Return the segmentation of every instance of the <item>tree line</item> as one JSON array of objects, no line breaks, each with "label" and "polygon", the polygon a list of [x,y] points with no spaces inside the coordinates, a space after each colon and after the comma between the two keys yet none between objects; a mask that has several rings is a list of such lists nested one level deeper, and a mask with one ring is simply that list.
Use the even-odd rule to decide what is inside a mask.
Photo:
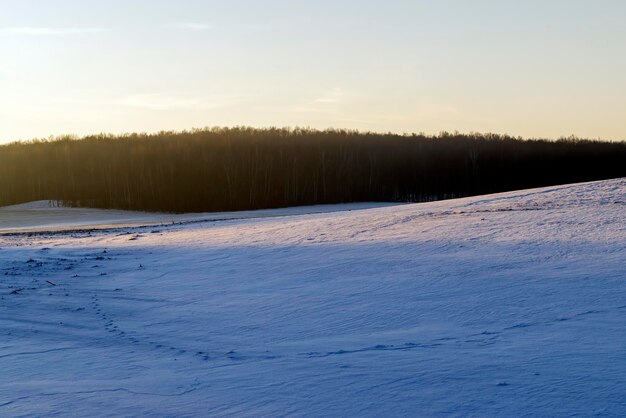
[{"label": "tree line", "polygon": [[626,143],[597,141],[572,138],[557,140],[525,140],[504,135],[443,133],[436,136],[384,134],[342,130],[324,130],[277,128],[260,129],[238,127],[234,128],[211,128],[179,132],[161,132],[156,134],[96,135],[79,139],[70,137],[14,143],[0,146],[0,206],[45,199],[71,206],[173,212],[225,211],[364,201],[389,201],[416,202],[626,176]]}]

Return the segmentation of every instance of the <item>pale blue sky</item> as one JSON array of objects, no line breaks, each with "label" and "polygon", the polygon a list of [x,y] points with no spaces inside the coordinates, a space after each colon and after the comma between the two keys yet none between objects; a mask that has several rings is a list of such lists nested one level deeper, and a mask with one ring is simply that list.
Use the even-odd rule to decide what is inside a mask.
[{"label": "pale blue sky", "polygon": [[338,127],[380,131],[437,133],[442,130],[493,132],[535,137],[555,137],[571,135],[626,140],[626,0],[522,0],[290,1],[21,0],[0,0],[0,142],[52,135],[161,130],[223,125]]}]

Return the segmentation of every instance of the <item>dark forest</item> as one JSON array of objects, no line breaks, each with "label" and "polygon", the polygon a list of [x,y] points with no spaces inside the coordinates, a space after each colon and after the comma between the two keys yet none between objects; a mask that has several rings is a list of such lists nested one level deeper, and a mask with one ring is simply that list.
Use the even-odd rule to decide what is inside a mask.
[{"label": "dark forest", "polygon": [[73,206],[171,212],[223,211],[365,201],[419,202],[536,187],[626,176],[626,143],[593,141],[573,138],[557,140],[528,140],[493,134],[457,134],[443,133],[437,136],[382,134],[340,130],[225,128],[212,128],[180,132],[161,132],[156,134],[98,135],[78,139],[69,137],[16,143],[0,146],[0,206],[45,199]]}]

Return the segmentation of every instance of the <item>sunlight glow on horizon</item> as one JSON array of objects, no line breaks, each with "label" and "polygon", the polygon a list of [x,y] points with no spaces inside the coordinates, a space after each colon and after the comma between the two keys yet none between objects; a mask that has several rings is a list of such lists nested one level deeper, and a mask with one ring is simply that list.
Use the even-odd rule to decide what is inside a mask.
[{"label": "sunlight glow on horizon", "polygon": [[140,0],[99,2],[6,0],[0,20],[0,143],[59,135],[181,130],[209,126],[305,126],[321,129],[332,127],[382,132],[490,132],[537,138],[579,137],[625,140],[626,54],[626,3],[616,0],[498,1],[479,0],[405,1],[322,1],[312,4],[283,1],[260,2],[245,0],[228,2],[189,0],[177,2]]}]

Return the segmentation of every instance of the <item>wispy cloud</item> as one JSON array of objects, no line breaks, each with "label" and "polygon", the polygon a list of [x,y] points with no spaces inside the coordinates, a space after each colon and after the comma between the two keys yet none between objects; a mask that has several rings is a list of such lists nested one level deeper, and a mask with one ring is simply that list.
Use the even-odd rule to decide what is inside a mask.
[{"label": "wispy cloud", "polygon": [[192,22],[181,22],[177,23],[174,23],[168,26],[175,28],[192,31],[205,31],[213,28],[213,25],[204,23]]},{"label": "wispy cloud", "polygon": [[336,87],[322,92],[316,97],[314,96],[304,103],[291,107],[289,110],[293,112],[304,113],[335,113],[340,105],[343,100],[344,102],[345,95],[344,90],[338,87]]},{"label": "wispy cloud", "polygon": [[0,33],[20,35],[43,36],[51,36],[68,35],[85,34],[105,32],[108,29],[90,27],[74,28],[62,28],[40,27],[12,27],[8,28],[0,28]]},{"label": "wispy cloud", "polygon": [[227,94],[195,95],[183,93],[158,93],[130,94],[118,96],[107,96],[95,92],[92,94],[83,94],[78,97],[68,98],[60,98],[55,101],[62,103],[99,106],[110,106],[152,110],[167,110],[171,111],[180,110],[207,110],[236,105],[253,96],[248,94]]},{"label": "wispy cloud", "polygon": [[174,95],[168,94],[156,93],[154,94],[137,94],[124,96],[117,100],[116,104],[129,107],[141,108],[153,110],[166,110],[185,109],[205,107],[205,103],[199,97],[191,97],[183,95]]},{"label": "wispy cloud", "polygon": [[327,91],[322,95],[314,100],[315,103],[336,103],[341,101],[344,96],[344,91],[340,88],[336,87]]}]

